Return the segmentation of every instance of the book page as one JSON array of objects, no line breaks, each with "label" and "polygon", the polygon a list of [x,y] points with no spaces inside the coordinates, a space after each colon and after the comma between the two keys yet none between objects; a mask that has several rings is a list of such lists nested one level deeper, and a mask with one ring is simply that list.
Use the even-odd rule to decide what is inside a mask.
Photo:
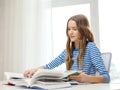
[{"label": "book page", "polygon": [[5,78],[6,79],[21,79],[26,78],[22,75],[24,74],[19,73],[9,72],[4,72]]},{"label": "book page", "polygon": [[48,89],[52,90],[50,89],[57,89],[64,88],[71,87],[71,84],[67,82],[60,82],[56,84],[52,83],[53,84],[47,83],[49,84],[37,82],[36,84],[32,85],[32,87],[36,86],[37,87],[43,88],[48,90]]},{"label": "book page", "polygon": [[50,82],[48,83],[58,82],[65,81],[69,81],[67,78],[71,75],[78,75],[78,74],[82,72],[80,71],[72,71],[74,70],[65,71],[53,70],[45,69],[41,69],[35,73],[31,79],[30,84],[31,85],[35,83],[36,81],[40,81],[46,83]]}]

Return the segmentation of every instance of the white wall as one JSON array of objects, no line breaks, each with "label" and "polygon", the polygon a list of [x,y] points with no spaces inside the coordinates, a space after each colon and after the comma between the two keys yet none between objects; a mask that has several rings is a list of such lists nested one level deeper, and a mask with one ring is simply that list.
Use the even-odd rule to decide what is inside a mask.
[{"label": "white wall", "polygon": [[48,33],[51,33],[51,23],[50,19],[51,13],[49,8],[47,7],[51,7],[50,0],[0,0],[0,43],[0,69],[1,67],[0,74],[0,79],[3,79],[3,72],[6,71],[22,72],[26,69],[36,67],[40,65],[42,65],[49,61],[49,60],[52,56],[51,47],[52,47],[51,36],[52,35]]},{"label": "white wall", "polygon": [[99,0],[99,15],[100,19],[99,17],[100,23],[100,41],[101,51],[104,52],[111,52],[112,54],[112,61],[110,75],[111,73],[111,79],[116,78],[117,81],[118,79],[120,83],[120,63],[119,65],[120,61],[120,39],[119,41],[120,35],[120,23],[119,25],[120,21],[120,14],[119,10],[120,6],[119,0]]}]

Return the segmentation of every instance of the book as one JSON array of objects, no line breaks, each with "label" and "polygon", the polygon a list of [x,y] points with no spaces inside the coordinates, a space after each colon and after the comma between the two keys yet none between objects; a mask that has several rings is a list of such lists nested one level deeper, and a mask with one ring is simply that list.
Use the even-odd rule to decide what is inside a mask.
[{"label": "book", "polygon": [[38,70],[32,77],[33,78],[25,78],[22,73],[7,72],[3,73],[5,74],[5,78],[7,79],[4,80],[4,84],[16,86],[22,86],[32,88],[36,87],[39,88],[48,89],[52,89],[63,88],[70,87],[71,85],[68,81],[70,80],[66,79],[71,75],[77,75],[81,72],[75,71],[63,71],[55,70],[41,69],[42,70]]}]

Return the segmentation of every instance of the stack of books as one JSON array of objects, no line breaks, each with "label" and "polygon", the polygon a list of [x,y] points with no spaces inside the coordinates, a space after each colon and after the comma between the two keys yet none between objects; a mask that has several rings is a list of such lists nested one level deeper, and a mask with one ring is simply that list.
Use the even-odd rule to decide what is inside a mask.
[{"label": "stack of books", "polygon": [[5,79],[3,83],[6,85],[10,85],[22,87],[32,88],[36,88],[49,89],[55,89],[62,88],[71,87],[71,83],[69,82],[68,77],[71,75],[77,75],[81,72],[75,71],[64,71],[54,70],[42,69],[38,71],[31,77],[33,78],[25,78],[22,73],[7,72],[3,73],[5,74]]}]

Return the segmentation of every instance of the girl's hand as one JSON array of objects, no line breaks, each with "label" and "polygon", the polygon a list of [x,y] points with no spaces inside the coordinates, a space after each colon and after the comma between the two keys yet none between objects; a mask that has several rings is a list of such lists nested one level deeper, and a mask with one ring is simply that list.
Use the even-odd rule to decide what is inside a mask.
[{"label": "girl's hand", "polygon": [[75,80],[75,81],[84,83],[89,82],[89,78],[90,76],[82,72],[83,73],[81,73],[78,75],[72,75],[68,78],[71,80]]},{"label": "girl's hand", "polygon": [[40,69],[44,69],[43,68],[42,66],[39,67],[27,70],[24,72],[24,77],[31,78],[35,73],[36,72]]},{"label": "girl's hand", "polygon": [[30,69],[25,71],[24,73],[24,77],[31,78],[37,70],[36,68],[34,69]]}]

